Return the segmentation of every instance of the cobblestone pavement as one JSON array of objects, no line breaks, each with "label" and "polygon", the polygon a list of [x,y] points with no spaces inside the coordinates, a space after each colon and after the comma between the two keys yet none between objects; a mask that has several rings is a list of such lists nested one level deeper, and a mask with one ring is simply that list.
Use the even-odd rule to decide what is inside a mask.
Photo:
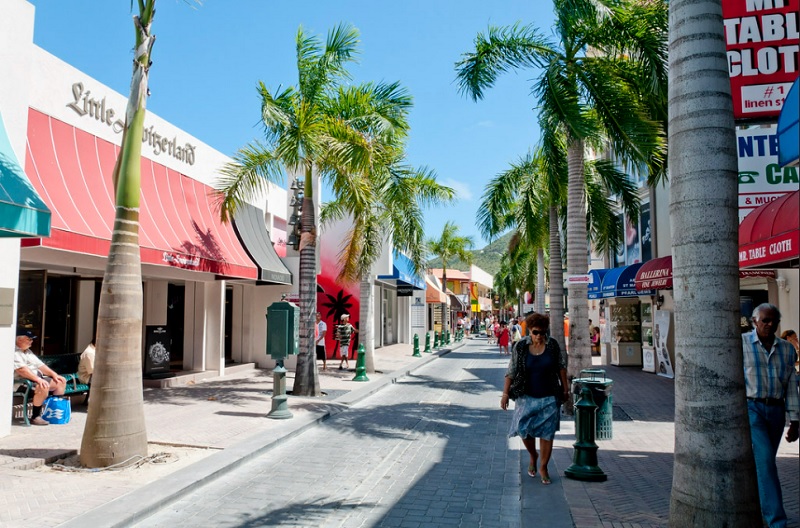
[{"label": "cobblestone pavement", "polygon": [[426,366],[388,388],[298,436],[235,471],[181,499],[139,525],[146,526],[275,526],[318,527],[398,526],[443,527],[447,526],[520,527],[520,500],[519,450],[507,448],[508,415],[496,409],[506,360],[485,350],[485,346],[471,344]]}]

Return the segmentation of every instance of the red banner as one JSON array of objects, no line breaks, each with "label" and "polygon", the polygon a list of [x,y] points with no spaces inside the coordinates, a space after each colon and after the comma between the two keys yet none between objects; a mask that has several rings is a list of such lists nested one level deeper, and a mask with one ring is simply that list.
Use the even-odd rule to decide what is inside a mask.
[{"label": "red banner", "polygon": [[793,81],[797,78],[800,65],[800,37],[798,21],[800,8],[800,0],[723,0],[722,4],[729,72],[735,120],[771,117],[777,117]]}]

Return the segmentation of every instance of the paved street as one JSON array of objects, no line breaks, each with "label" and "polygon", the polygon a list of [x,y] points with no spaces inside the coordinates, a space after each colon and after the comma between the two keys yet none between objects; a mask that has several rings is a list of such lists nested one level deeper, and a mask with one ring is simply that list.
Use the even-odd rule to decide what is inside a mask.
[{"label": "paved street", "polygon": [[488,351],[484,341],[477,341],[438,360],[340,414],[169,506],[138,526],[420,526],[491,526],[520,527],[520,500],[519,450],[509,450],[506,435],[509,415],[496,409],[506,359]]},{"label": "paved street", "polygon": [[[407,526],[481,526],[571,528],[666,528],[672,475],[674,432],[674,381],[630,367],[600,366],[613,381],[613,439],[599,441],[599,463],[609,481],[596,484],[565,479],[563,473],[573,460],[574,422],[564,419],[555,440],[550,487],[524,475],[527,462],[520,440],[505,438],[511,415],[499,409],[500,384],[508,360],[484,339],[474,339],[452,351],[411,357],[409,344],[380,349],[376,359],[380,371],[367,382],[352,382],[353,372],[327,371],[322,377],[326,398],[291,397],[292,420],[264,420],[269,404],[270,376],[255,370],[230,378],[205,380],[192,386],[144,391],[149,435],[158,442],[150,452],[172,445],[193,445],[177,463],[115,472],[63,473],[43,464],[77,450],[86,412],[78,405],[70,425],[41,428],[15,427],[12,436],[0,439],[0,527],[20,526],[121,527],[140,521],[139,526]],[[800,528],[800,481],[797,444],[782,442],[777,459],[790,528]]]}]

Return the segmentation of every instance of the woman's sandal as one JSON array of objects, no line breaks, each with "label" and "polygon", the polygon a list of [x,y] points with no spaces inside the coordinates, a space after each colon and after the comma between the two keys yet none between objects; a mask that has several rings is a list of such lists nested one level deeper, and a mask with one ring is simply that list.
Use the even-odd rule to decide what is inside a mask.
[{"label": "woman's sandal", "polygon": [[549,476],[550,475],[542,475],[541,477],[541,481],[543,485],[547,485],[551,484],[551,480]]},{"label": "woman's sandal", "polygon": [[529,464],[528,469],[528,474],[531,478],[535,478],[536,474],[536,467],[535,463],[531,463],[533,464]]}]

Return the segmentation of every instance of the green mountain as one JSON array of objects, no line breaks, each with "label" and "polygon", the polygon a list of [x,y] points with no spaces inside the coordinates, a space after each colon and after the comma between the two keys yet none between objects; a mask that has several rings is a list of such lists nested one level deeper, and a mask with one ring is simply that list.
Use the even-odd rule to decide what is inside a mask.
[{"label": "green mountain", "polygon": [[[509,232],[483,248],[472,251],[473,264],[494,276],[499,271],[501,258],[502,254],[506,252],[512,233]],[[454,263],[450,263],[450,267],[464,271],[468,270],[468,266],[462,262],[458,261]],[[441,268],[441,260],[437,258],[429,261],[428,268]]]}]

